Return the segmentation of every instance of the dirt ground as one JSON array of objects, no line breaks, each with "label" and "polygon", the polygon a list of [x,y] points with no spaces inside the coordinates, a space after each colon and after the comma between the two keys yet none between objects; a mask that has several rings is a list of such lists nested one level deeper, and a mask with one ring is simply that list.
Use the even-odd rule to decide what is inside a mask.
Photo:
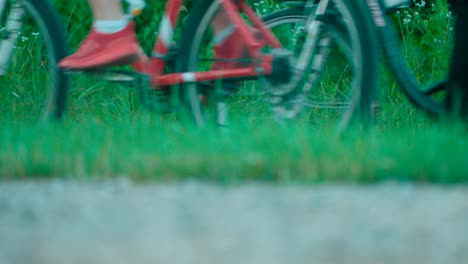
[{"label": "dirt ground", "polygon": [[171,263],[229,264],[322,263],[356,263],[363,264],[408,263],[441,264],[468,263],[468,188],[463,186],[442,187],[392,183],[361,186],[356,185],[280,186],[255,183],[229,187],[193,182],[158,184],[135,184],[125,180],[101,182],[83,182],[54,180],[43,182],[0,182],[0,264],[76,264]]}]

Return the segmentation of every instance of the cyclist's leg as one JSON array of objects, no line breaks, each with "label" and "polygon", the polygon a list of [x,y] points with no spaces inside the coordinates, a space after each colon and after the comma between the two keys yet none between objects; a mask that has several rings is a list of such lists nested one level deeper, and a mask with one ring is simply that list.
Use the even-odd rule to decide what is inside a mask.
[{"label": "cyclist's leg", "polygon": [[460,114],[464,117],[468,117],[468,36],[468,0],[451,0],[454,13],[455,11],[456,18],[454,47],[453,52],[449,75],[449,80],[447,100],[447,105],[450,112],[457,111],[456,115]]},{"label": "cyclist's leg", "polygon": [[[213,49],[215,56],[220,61],[215,61],[212,66],[212,69],[231,69],[249,65],[249,55],[248,48],[237,29],[236,29],[224,10],[220,8],[214,17],[211,23],[211,28],[214,34],[213,39],[214,42]],[[260,39],[260,36],[258,35],[256,39]],[[255,32],[255,31],[252,27],[252,31]]]},{"label": "cyclist's leg", "polygon": [[124,18],[124,17],[120,1],[112,0],[88,0],[90,6],[92,10],[94,20],[97,21],[120,20]]},{"label": "cyclist's leg", "polygon": [[125,64],[129,64],[137,60],[140,49],[134,31],[134,24],[129,22],[123,13],[120,0],[88,0],[92,9],[94,20],[92,29],[75,53],[63,59],[59,64],[60,67],[71,69],[84,69]]}]

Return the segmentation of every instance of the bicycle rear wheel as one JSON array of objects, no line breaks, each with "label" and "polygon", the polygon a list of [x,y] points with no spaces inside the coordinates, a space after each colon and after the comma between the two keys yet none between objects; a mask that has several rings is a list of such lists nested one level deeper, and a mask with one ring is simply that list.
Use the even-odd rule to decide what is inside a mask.
[{"label": "bicycle rear wheel", "polygon": [[0,105],[0,118],[9,121],[21,121],[34,122],[62,118],[65,108],[68,86],[67,76],[57,68],[58,61],[67,54],[66,38],[62,24],[53,6],[47,0],[7,0],[0,2],[0,80],[2,87],[0,94],[2,101]]},{"label": "bicycle rear wheel", "polygon": [[[216,124],[220,126],[227,125],[228,120],[239,119],[246,119],[253,122],[260,120],[270,119],[274,116],[271,105],[271,98],[268,93],[266,76],[259,76],[258,78],[252,77],[239,78],[228,80],[222,78],[211,81],[187,83],[182,86],[181,93],[183,102],[187,107],[190,115],[197,125]],[[200,72],[223,68],[223,62],[226,62],[227,68],[237,68],[234,64],[243,65],[240,67],[246,67],[254,62],[248,57],[246,49],[227,59],[223,56],[226,50],[215,48],[217,39],[214,28],[219,21],[227,18],[217,15],[223,11],[219,0],[198,0],[192,9],[182,35],[181,50],[179,58],[179,72]],[[292,108],[296,106],[301,106],[300,100],[301,94],[289,91],[279,97],[286,96]],[[284,53],[284,59],[285,67],[278,67],[279,75],[290,75],[290,60],[293,55]],[[236,43],[230,40],[225,42],[230,48],[236,50],[237,46],[244,47],[243,39],[238,37]],[[232,35],[238,34],[230,21],[224,21],[227,30],[231,30]],[[262,51],[262,54],[271,53],[272,49]],[[293,116],[300,110],[294,110]],[[209,100],[199,100],[205,97]],[[282,49],[279,53],[286,52]]]},{"label": "bicycle rear wheel", "polygon": [[[291,52],[297,60],[306,60],[306,66],[302,68],[301,74],[304,80],[298,87],[302,97],[306,96],[306,104],[310,105],[303,111],[307,121],[313,120],[314,124],[335,122],[339,119],[340,129],[347,128],[354,116],[367,125],[372,119],[371,105],[374,101],[374,90],[376,86],[376,40],[370,33],[369,22],[356,21],[353,17],[362,17],[363,10],[360,6],[356,7],[347,2],[336,1],[335,13],[339,16],[331,16],[320,21],[320,32],[315,45],[305,45],[308,36],[307,27],[309,13],[304,13],[304,9],[294,8],[280,11],[264,17],[264,22],[272,31],[285,48]],[[216,60],[210,50],[210,42],[213,37],[209,26],[212,19],[219,7],[219,1],[206,0],[202,5],[192,11],[192,18],[182,43],[182,53],[180,59],[182,63],[181,70],[189,72],[210,69],[210,60]],[[231,99],[230,107],[232,115],[254,118],[258,118],[260,113],[268,114],[268,101],[264,98],[267,94],[263,86],[251,82],[236,83],[235,92]],[[207,107],[201,104],[199,99],[203,89],[198,85],[193,84],[184,86],[182,91],[186,94],[185,100],[189,102],[189,109],[196,120],[204,120],[207,112]],[[324,75],[332,78],[326,78],[330,83],[318,82]],[[369,74],[369,78],[363,78],[361,68]],[[222,87],[230,86],[230,83],[222,83]],[[333,77],[341,83],[332,83]],[[263,49],[264,54],[273,50]],[[292,71],[298,72],[294,64]],[[361,43],[368,43],[365,48]],[[328,38],[333,41],[327,43]],[[344,85],[346,92],[342,92]],[[260,99],[267,103],[260,103]],[[354,48],[349,47],[354,44]]]}]

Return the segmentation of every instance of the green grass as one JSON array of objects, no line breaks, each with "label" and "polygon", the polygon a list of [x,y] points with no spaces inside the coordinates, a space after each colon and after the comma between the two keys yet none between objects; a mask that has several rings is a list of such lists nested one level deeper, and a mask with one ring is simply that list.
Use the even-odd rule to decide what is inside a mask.
[{"label": "green grass", "polygon": [[[213,128],[197,129],[184,122],[152,113],[142,108],[137,91],[131,87],[111,84],[83,75],[73,77],[67,113],[64,122],[56,124],[34,125],[27,120],[38,111],[39,102],[44,93],[40,88],[25,85],[25,80],[30,80],[31,74],[26,70],[15,72],[2,79],[3,88],[0,95],[4,99],[0,112],[9,113],[2,116],[0,132],[0,179],[61,178],[98,179],[124,176],[139,180],[167,181],[191,178],[228,183],[258,180],[273,182],[294,182],[313,183],[327,181],[370,183],[387,180],[446,183],[465,183],[468,178],[467,154],[468,137],[462,128],[434,122],[413,107],[400,92],[388,72],[382,67],[380,97],[382,106],[379,112],[378,125],[371,131],[349,130],[345,135],[337,135],[335,129],[326,125],[331,121],[324,117],[321,123],[280,126],[258,118],[253,109],[262,107],[260,101],[253,101],[239,96],[236,104],[238,114],[227,131]],[[407,13],[400,13],[395,19],[401,22],[401,31],[407,53],[414,56],[412,62],[419,65],[421,82],[444,77],[450,48],[450,17],[443,1],[437,1],[435,6],[427,12],[417,8]],[[69,32],[70,46],[74,49],[85,34],[91,21],[85,1],[54,1]],[[151,49],[150,43],[156,33],[164,1],[147,1],[153,8],[147,8],[138,23],[147,25],[137,33],[140,38],[146,51]],[[277,7],[273,1],[264,1],[258,8],[263,14]],[[411,25],[405,22],[409,15],[414,19]],[[12,115],[8,109],[17,109]],[[425,57],[434,60],[420,60]]]},{"label": "green grass", "polygon": [[155,180],[162,181],[192,178],[232,183],[253,180],[262,180],[270,182],[299,182],[310,183],[326,181],[353,182],[374,182],[384,180],[394,180],[447,183],[466,182],[468,178],[467,154],[468,138],[463,130],[436,125],[423,128],[380,129],[366,133],[359,131],[352,131],[340,136],[329,130],[313,129],[308,126],[295,126],[281,127],[273,123],[260,123],[254,126],[244,123],[238,123],[226,131],[214,129],[195,129],[179,121],[164,122],[152,115],[143,115],[133,118],[125,118],[109,121],[94,119],[79,122],[41,126],[29,126],[21,123],[4,125],[0,131],[0,177],[4,179],[25,179],[49,177],[86,179],[93,178],[101,179],[124,176],[139,180]]}]

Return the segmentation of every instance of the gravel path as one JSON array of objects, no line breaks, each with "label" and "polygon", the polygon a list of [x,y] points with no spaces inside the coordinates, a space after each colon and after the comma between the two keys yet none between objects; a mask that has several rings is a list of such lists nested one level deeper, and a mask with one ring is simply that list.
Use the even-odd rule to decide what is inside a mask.
[{"label": "gravel path", "polygon": [[99,183],[80,183],[68,181],[0,183],[0,264],[63,264],[184,263],[288,264],[293,263],[356,263],[363,264],[408,263],[443,264],[468,263],[468,187],[451,187],[419,186],[392,183],[370,186],[354,186],[324,185],[311,187],[250,184],[228,188],[194,182],[138,185],[123,181]]}]

